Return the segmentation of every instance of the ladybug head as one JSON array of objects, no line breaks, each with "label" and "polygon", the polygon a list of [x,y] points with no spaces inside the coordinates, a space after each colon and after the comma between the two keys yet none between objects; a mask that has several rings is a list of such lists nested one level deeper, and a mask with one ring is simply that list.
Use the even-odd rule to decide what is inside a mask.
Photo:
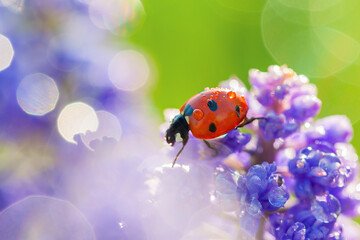
[{"label": "ladybug head", "polygon": [[181,138],[183,143],[185,140],[187,143],[188,138],[189,126],[185,118],[182,114],[178,114],[180,115],[175,116],[169,128],[166,132],[166,139],[167,143],[173,146],[177,139],[179,139],[180,136]]},{"label": "ladybug head", "polygon": [[183,145],[182,147],[176,156],[173,165],[173,167],[178,157],[184,148],[187,142],[189,137],[189,133],[188,133],[190,129],[188,124],[185,118],[182,114],[178,114],[180,115],[175,116],[169,128],[166,132],[166,139],[167,143],[173,146],[178,138],[181,138]]}]

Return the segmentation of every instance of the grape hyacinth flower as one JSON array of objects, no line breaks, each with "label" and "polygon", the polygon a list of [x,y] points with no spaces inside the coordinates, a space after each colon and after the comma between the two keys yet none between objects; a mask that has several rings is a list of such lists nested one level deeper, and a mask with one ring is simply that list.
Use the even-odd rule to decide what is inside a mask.
[{"label": "grape hyacinth flower", "polygon": [[240,226],[244,233],[250,237],[254,237],[260,224],[260,219],[264,216],[264,212],[273,212],[284,206],[284,205],[289,198],[289,194],[286,190],[281,175],[276,173],[276,166],[274,163],[270,164],[265,162],[260,165],[253,165],[248,171],[246,175],[237,173],[227,169],[218,170],[215,178],[216,188],[216,195],[221,203],[229,201],[229,199],[236,200],[235,205],[239,204],[237,214],[240,219]]},{"label": "grape hyacinth flower", "polygon": [[[317,97],[316,85],[310,84],[307,77],[297,74],[286,66],[270,66],[267,73],[252,69],[249,74],[251,89],[247,90],[244,84],[234,77],[229,80],[220,83],[220,87],[225,87],[245,96],[249,106],[248,117],[265,117],[265,119],[250,124],[239,130],[232,130],[226,135],[209,142],[219,150],[218,156],[212,156],[212,151],[200,140],[195,138],[190,134],[190,142],[176,164],[194,170],[207,168],[206,174],[214,174],[212,189],[207,196],[213,205],[219,207],[223,212],[231,215],[237,222],[238,234],[233,234],[231,239],[359,239],[359,234],[352,229],[360,229],[349,217],[359,216],[360,192],[358,176],[358,157],[350,142],[354,132],[347,116],[336,115],[314,120],[321,107],[321,102]],[[219,225],[204,219],[202,224]],[[177,149],[168,152],[173,156]],[[167,111],[167,120],[172,120]]]},{"label": "grape hyacinth flower", "polygon": [[309,80],[304,75],[296,75],[292,70],[285,67],[271,66],[266,74],[257,70],[250,70],[250,82],[253,88],[252,91],[255,98],[266,109],[264,113],[267,118],[267,121],[261,121],[259,126],[267,140],[286,137],[293,133],[299,128],[300,124],[304,122],[308,119],[315,116],[319,112],[321,105],[321,101],[316,97],[317,91],[315,85],[309,84]]}]

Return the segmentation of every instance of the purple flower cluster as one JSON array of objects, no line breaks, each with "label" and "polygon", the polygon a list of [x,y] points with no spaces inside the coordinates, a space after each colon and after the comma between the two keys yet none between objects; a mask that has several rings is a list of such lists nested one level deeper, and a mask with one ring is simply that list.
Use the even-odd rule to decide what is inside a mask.
[{"label": "purple flower cluster", "polygon": [[295,192],[296,196],[301,199],[314,198],[316,195],[325,193],[329,190],[335,188],[340,188],[344,187],[347,180],[350,175],[350,168],[343,165],[341,160],[334,152],[318,150],[325,146],[318,144],[304,149],[300,151],[297,157],[289,161],[289,170],[294,176],[297,181]]},{"label": "purple flower cluster", "polygon": [[264,107],[263,114],[267,117],[267,121],[261,121],[259,126],[267,140],[278,138],[284,138],[297,131],[297,130],[301,124],[310,118],[314,117],[319,112],[321,105],[321,101],[316,97],[317,91],[315,86],[309,83],[309,79],[302,75],[296,75],[290,68],[275,66],[270,66],[266,73],[255,70],[250,70],[250,82],[252,85],[252,93],[256,100]]},{"label": "purple flower cluster", "polygon": [[283,183],[283,179],[280,174],[275,173],[276,167],[275,163],[269,164],[265,161],[262,165],[253,165],[248,171],[247,174],[239,174],[230,170],[225,171],[224,169],[218,170],[215,181],[216,185],[216,194],[220,202],[225,202],[231,200],[236,200],[237,204],[240,203],[238,207],[237,214],[239,216],[241,229],[250,237],[254,237],[259,226],[261,217],[263,217],[265,211],[270,212],[275,211],[284,206],[284,205],[289,198],[289,194],[286,189]]},{"label": "purple flower cluster", "polygon": [[216,204],[237,217],[239,231],[250,239],[255,237],[259,239],[346,239],[358,239],[359,235],[350,230],[348,217],[359,216],[360,192],[358,176],[358,156],[350,143],[353,133],[351,123],[346,116],[335,115],[316,120],[314,118],[320,110],[321,102],[317,97],[317,89],[305,76],[297,74],[285,66],[270,66],[268,72],[250,71],[251,90],[249,92],[238,79],[233,78],[220,84],[221,87],[225,87],[245,96],[249,106],[248,117],[265,117],[266,119],[256,121],[242,129],[230,131],[226,136],[211,141],[212,145],[217,146],[221,155],[214,157],[203,152],[212,152],[211,148],[207,150],[203,143],[190,135],[191,145],[188,152],[184,151],[184,155],[179,158],[178,165],[184,162],[191,168],[207,165],[213,167],[215,176],[214,183]]},{"label": "purple flower cluster", "polygon": [[331,194],[329,195],[318,196],[310,202],[305,202],[295,205],[284,213],[274,213],[269,217],[276,239],[310,239],[314,240],[327,239],[343,239],[342,234],[342,228],[338,227],[334,228],[336,220],[340,213],[341,209],[339,201]]}]

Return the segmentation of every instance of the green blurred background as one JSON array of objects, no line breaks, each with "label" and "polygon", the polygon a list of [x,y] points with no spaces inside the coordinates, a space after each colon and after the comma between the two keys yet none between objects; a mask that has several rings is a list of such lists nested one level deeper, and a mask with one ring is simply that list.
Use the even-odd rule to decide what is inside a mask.
[{"label": "green blurred background", "polygon": [[220,81],[227,79],[232,75],[236,75],[248,85],[248,72],[252,67],[265,71],[270,64],[286,64],[299,74],[305,74],[318,88],[318,95],[323,104],[319,117],[336,114],[345,114],[352,120],[355,136],[352,142],[360,153],[360,112],[358,106],[360,102],[360,29],[359,0],[273,0],[267,1],[227,0],[142,0],[147,16],[140,26],[128,39],[143,49],[153,58],[157,69],[157,80],[150,92],[159,114],[166,108],[178,108],[190,97],[204,88],[217,86]]}]

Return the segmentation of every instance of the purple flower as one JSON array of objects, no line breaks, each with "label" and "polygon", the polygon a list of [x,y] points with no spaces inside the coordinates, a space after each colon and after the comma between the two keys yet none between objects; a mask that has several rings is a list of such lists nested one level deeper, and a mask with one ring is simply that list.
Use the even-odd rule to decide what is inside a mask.
[{"label": "purple flower", "polygon": [[329,239],[333,235],[337,235],[340,237],[342,234],[342,228],[334,228],[335,223],[340,213],[340,204],[334,196],[330,195],[319,195],[310,203],[302,203],[294,206],[284,213],[272,213],[269,218],[271,224],[270,228],[274,229],[274,234],[277,239]]},{"label": "purple flower", "polygon": [[222,143],[228,147],[233,152],[241,152],[243,148],[246,144],[250,142],[251,138],[251,134],[249,133],[241,133],[236,129],[234,129],[227,133],[227,135],[222,139]]},{"label": "purple flower", "polygon": [[304,76],[300,75],[296,75],[293,71],[284,66],[283,67],[275,66],[270,66],[267,73],[261,72],[257,70],[250,70],[250,81],[252,84],[252,91],[257,100],[266,110],[265,112],[266,120],[260,122],[259,126],[263,133],[266,139],[271,140],[271,139],[284,138],[292,134],[299,128],[300,124],[313,117],[319,112],[321,106],[321,102],[316,96],[317,92],[315,86],[308,83],[308,79]]},{"label": "purple flower", "polygon": [[248,171],[246,175],[240,175],[228,169],[221,169],[217,171],[215,180],[216,186],[216,194],[219,202],[229,210],[229,204],[230,202],[230,209],[236,210],[240,220],[240,227],[250,236],[254,237],[258,229],[260,223],[260,219],[264,216],[264,211],[270,212],[275,211],[284,206],[289,197],[289,195],[284,186],[283,178],[275,172],[276,168],[275,164],[269,164],[265,162],[261,165],[253,165]]},{"label": "purple flower", "polygon": [[285,115],[296,120],[296,121],[303,122],[309,118],[310,118],[316,115],[319,111],[321,106],[321,102],[320,101],[316,96],[307,95],[303,95],[298,97],[294,98],[290,108],[285,111]]},{"label": "purple flower", "polygon": [[287,122],[287,120],[284,114],[276,115],[275,111],[270,111],[266,116],[266,120],[260,122],[259,124],[259,128],[263,131],[264,137],[268,140],[274,139],[277,138],[283,138],[288,136],[295,132],[298,128],[298,124],[295,122]]},{"label": "purple flower", "polygon": [[344,187],[347,180],[350,174],[350,170],[343,165],[339,157],[331,152],[325,152],[317,149],[318,145],[313,145],[315,146],[301,150],[297,157],[289,161],[289,170],[295,177],[299,181],[298,186],[295,190],[295,192],[299,198],[310,198],[319,193],[328,191],[331,188]]},{"label": "purple flower", "polygon": [[[353,131],[352,126],[350,121],[346,116],[340,115],[335,115],[333,116],[325,117],[325,118],[317,120],[315,123],[313,128],[317,129],[320,133],[317,137],[316,135],[314,140],[319,140],[326,141],[332,144],[334,144],[338,142],[342,142],[347,143],[351,141],[353,136]],[[310,135],[311,131],[309,134],[309,138],[313,137]]]}]

